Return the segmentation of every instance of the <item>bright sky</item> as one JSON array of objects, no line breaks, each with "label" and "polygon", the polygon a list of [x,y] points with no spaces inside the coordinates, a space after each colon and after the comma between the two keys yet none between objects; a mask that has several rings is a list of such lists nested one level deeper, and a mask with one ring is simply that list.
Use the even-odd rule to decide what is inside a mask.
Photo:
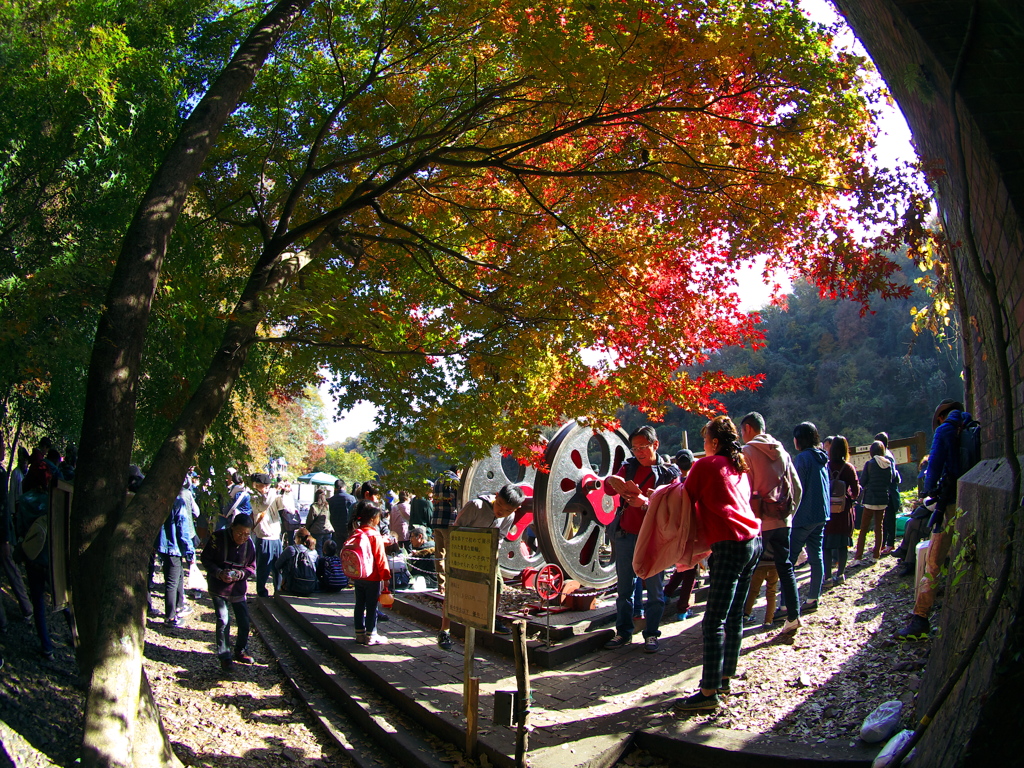
[{"label": "bright sky", "polygon": [[[901,161],[912,161],[915,156],[911,143],[911,134],[904,117],[894,103],[881,109],[880,132],[877,153],[880,165],[891,166]],[[370,403],[362,402],[352,409],[343,413],[338,421],[330,421],[336,411],[336,405],[326,385],[319,388],[329,420],[326,443],[338,442],[371,429],[375,426],[376,408]],[[750,267],[739,276],[739,290],[742,301],[740,306],[747,311],[763,308],[770,301],[770,289],[756,267]],[[802,5],[811,19],[824,24],[833,24],[837,19],[835,8],[826,0],[802,0]],[[836,42],[843,47],[850,48],[859,55],[865,55],[864,50],[850,31],[844,36],[840,36]],[[788,287],[789,281],[784,278],[780,281],[784,287]]]}]

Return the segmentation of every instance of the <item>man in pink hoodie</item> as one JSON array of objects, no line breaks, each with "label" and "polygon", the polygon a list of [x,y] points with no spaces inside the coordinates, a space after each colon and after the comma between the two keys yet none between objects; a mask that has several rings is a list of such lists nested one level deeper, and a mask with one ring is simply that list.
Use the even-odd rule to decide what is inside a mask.
[{"label": "man in pink hoodie", "polygon": [[766,427],[762,414],[752,411],[740,421],[740,433],[743,443],[742,451],[748,463],[752,493],[751,507],[761,522],[763,541],[772,549],[787,612],[787,620],[783,628],[784,633],[795,632],[800,627],[798,595],[793,563],[790,554],[790,528],[793,514],[799,505],[802,492],[800,481],[789,455],[780,442],[765,432]]}]

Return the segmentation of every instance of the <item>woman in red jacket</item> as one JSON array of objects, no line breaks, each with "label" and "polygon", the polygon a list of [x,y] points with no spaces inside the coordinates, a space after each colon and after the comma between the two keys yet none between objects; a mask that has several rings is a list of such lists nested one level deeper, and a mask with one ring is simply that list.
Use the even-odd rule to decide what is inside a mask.
[{"label": "woman in red jacket", "polygon": [[702,675],[699,692],[676,701],[675,709],[682,712],[712,710],[719,706],[718,693],[728,694],[730,678],[735,674],[743,633],[743,609],[752,574],[761,554],[760,525],[750,506],[751,489],[736,427],[729,418],[720,415],[703,427],[705,456],[694,464],[683,484],[694,506],[700,538],[711,545],[710,586],[702,624],[704,647]]}]

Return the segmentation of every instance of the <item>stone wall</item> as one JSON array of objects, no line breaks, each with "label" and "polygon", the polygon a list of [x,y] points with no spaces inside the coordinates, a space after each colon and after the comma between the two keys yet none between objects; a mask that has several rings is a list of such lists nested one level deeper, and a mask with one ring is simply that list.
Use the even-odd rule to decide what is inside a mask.
[{"label": "stone wall", "polygon": [[[951,556],[964,574],[947,593],[918,701],[918,714],[922,714],[952,671],[986,607],[991,586],[1005,558],[1009,515],[1017,505],[1006,455],[1024,452],[1024,243],[1020,218],[1024,210],[1024,3],[1014,0],[833,0],[868,51],[908,120],[918,153],[935,184],[940,214],[952,243],[964,333],[968,403],[983,425],[983,462],[965,479],[959,505],[965,510]],[[1013,575],[996,619],[972,665],[923,738],[915,764],[927,766],[1007,765],[1024,763],[1024,699],[1020,685],[1024,644],[1022,532],[1018,530],[1013,543]],[[963,58],[954,113],[950,93],[957,60]],[[976,9],[975,24],[968,35],[972,6]]]}]

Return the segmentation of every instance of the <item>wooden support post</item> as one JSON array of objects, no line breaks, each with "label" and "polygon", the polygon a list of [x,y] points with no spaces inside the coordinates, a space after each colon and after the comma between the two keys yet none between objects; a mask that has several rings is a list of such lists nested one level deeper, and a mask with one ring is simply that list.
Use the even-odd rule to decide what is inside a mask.
[{"label": "wooden support post", "polygon": [[517,768],[526,768],[527,762],[531,691],[528,663],[526,632],[526,620],[515,620],[513,624],[513,638],[517,687],[517,699],[513,710],[516,714],[517,722],[516,751],[515,759]]},{"label": "wooden support post", "polygon": [[466,751],[467,757],[473,759],[476,747],[478,734],[478,721],[479,677],[474,677],[469,680],[467,703],[468,711],[466,737]]},{"label": "wooden support post", "polygon": [[464,643],[464,715],[466,719],[466,752],[468,757],[472,758],[477,739],[477,725],[479,679],[474,677],[475,637],[475,628],[466,625]]},{"label": "wooden support post", "polygon": [[466,625],[464,640],[464,716],[468,718],[469,681],[474,675],[475,637],[475,628]]}]

